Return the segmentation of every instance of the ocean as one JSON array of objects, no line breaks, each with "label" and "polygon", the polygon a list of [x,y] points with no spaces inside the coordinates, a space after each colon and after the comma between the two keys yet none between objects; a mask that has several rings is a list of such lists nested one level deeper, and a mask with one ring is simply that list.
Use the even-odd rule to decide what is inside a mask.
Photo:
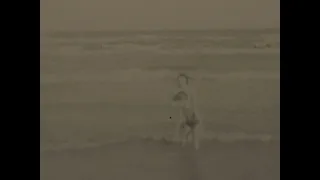
[{"label": "ocean", "polygon": [[[194,78],[191,83],[197,93],[197,102],[204,124],[203,141],[215,140],[232,142],[239,140],[271,141],[280,139],[280,32],[277,28],[267,30],[241,30],[181,31],[113,31],[77,32],[72,31],[56,32],[46,32],[41,34],[40,75],[40,106],[41,110],[40,121],[41,151],[97,146],[115,142],[149,138],[154,139],[171,138],[174,132],[175,124],[178,117],[178,110],[172,106],[170,99],[176,86],[176,77],[178,73],[186,73]],[[269,43],[269,47],[259,46]],[[173,120],[169,121],[170,116]]]},{"label": "ocean", "polygon": [[[227,180],[280,180],[280,29],[266,29],[264,30],[222,30],[194,31],[188,30],[160,31],[83,31],[43,32],[40,36],[40,180],[76,180],[111,179],[116,180],[135,179],[202,180],[206,179]],[[176,88],[176,77],[179,73],[185,73],[192,77],[190,84],[196,93],[198,108],[203,124],[200,140],[200,149],[195,152],[191,146],[181,147],[173,139],[180,112],[172,105],[171,98]]]}]

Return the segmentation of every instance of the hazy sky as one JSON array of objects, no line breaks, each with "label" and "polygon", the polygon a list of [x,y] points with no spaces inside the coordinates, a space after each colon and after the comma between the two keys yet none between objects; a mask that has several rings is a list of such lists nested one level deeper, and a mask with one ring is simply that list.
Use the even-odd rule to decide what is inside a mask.
[{"label": "hazy sky", "polygon": [[41,20],[41,30],[81,30],[136,29],[204,29],[208,28],[212,29],[219,28],[267,28],[280,27],[280,0],[41,0],[41,8],[40,12]]}]

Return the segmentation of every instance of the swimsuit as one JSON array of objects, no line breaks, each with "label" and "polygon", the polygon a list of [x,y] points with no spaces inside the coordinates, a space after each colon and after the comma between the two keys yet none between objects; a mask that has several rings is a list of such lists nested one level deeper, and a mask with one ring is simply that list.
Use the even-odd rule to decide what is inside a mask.
[{"label": "swimsuit", "polygon": [[182,102],[181,112],[184,119],[181,125],[183,128],[185,125],[192,129],[194,129],[200,122],[194,111],[194,107],[193,109],[194,104],[192,96],[189,96],[189,92],[183,89],[182,88],[179,92],[174,95],[172,99],[175,101],[180,102]]},{"label": "swimsuit", "polygon": [[182,113],[183,111],[183,115],[185,119],[183,124],[184,124],[191,128],[192,129],[194,129],[200,122],[197,117],[195,113],[195,112],[190,111],[190,109],[183,108]]}]

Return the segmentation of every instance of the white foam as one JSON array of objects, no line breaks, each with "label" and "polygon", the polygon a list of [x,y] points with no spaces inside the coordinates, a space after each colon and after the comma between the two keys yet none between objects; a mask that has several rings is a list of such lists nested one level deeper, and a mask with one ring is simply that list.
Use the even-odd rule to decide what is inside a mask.
[{"label": "white foam", "polygon": [[[175,70],[165,69],[153,70],[134,68],[128,69],[121,69],[117,70],[109,71],[103,74],[89,74],[77,73],[63,74],[41,74],[40,81],[42,83],[48,83],[71,82],[125,82],[145,82],[157,80],[174,79],[178,72]],[[215,73],[207,71],[196,70],[187,72],[190,76],[197,80],[220,80],[237,79],[241,80],[256,79],[280,79],[280,72],[245,72],[223,73]]]},{"label": "white foam", "polygon": [[[97,148],[108,145],[119,143],[127,143],[134,142],[132,143],[138,142],[136,143],[143,142],[160,142],[165,144],[172,143],[176,143],[180,142],[169,137],[159,136],[158,137],[154,136],[146,136],[144,137],[126,138],[115,140],[111,140],[104,142],[85,142],[76,144],[69,142],[70,143],[50,144],[44,145],[40,147],[40,152],[55,151],[61,151],[73,149],[78,149]],[[274,141],[280,141],[280,137],[273,137],[272,135],[264,134],[249,134],[238,132],[240,133],[213,133],[215,132],[210,133],[206,132],[205,136],[201,136],[201,143],[211,143],[218,142],[223,143],[246,142],[257,142],[266,143]]]}]

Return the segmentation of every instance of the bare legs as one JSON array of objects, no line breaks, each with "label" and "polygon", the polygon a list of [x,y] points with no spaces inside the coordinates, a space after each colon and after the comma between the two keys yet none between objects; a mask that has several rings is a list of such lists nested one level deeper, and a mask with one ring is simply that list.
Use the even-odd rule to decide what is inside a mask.
[{"label": "bare legs", "polygon": [[199,140],[197,135],[198,135],[196,128],[190,128],[188,132],[186,133],[184,138],[182,140],[182,146],[185,146],[189,139],[190,134],[191,135],[192,141],[193,144],[195,149],[198,149],[199,147]]},{"label": "bare legs", "polygon": [[189,135],[192,133],[190,129],[185,135],[182,140],[182,146],[186,146],[184,145],[188,142],[189,136]]},{"label": "bare legs", "polygon": [[195,149],[199,149],[199,142],[197,129],[193,129],[192,132],[192,138],[193,144]]},{"label": "bare legs", "polygon": [[183,138],[184,131],[185,129],[184,124],[180,123],[178,125],[177,123],[175,138],[175,140],[179,141],[178,142],[182,140]]},{"label": "bare legs", "polygon": [[[199,130],[201,130],[201,123],[198,119],[194,113],[191,117],[191,122],[190,124],[190,119],[185,118],[186,116],[187,115],[183,114],[183,110],[181,110],[180,118],[180,122],[177,125],[176,133],[176,137],[179,142],[181,142],[182,147],[183,146],[188,142],[189,138],[190,134],[191,135],[192,141],[193,144],[195,149],[198,149],[199,147]],[[189,124],[186,123],[188,122]]]}]

